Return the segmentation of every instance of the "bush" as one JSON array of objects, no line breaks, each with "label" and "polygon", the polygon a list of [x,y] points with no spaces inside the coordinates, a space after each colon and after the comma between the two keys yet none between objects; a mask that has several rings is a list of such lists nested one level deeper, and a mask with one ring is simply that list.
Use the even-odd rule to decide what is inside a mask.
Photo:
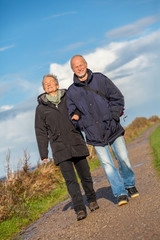
[{"label": "bush", "polygon": [[125,129],[125,133],[124,137],[127,142],[135,138],[136,137],[149,127],[154,124],[160,122],[160,118],[157,116],[152,116],[152,117],[148,119],[144,117],[138,117],[133,120],[132,123],[128,125]]},{"label": "bush", "polygon": [[0,222],[11,217],[12,217],[12,215],[16,213],[20,213],[24,204],[32,199],[35,199],[48,194],[56,188],[56,185],[64,182],[63,178],[59,169],[59,167],[55,167],[54,162],[48,162],[50,163],[40,165],[40,167],[35,169],[31,171],[24,169],[20,172],[13,174],[15,175],[6,180],[2,180],[0,183],[0,218]]}]

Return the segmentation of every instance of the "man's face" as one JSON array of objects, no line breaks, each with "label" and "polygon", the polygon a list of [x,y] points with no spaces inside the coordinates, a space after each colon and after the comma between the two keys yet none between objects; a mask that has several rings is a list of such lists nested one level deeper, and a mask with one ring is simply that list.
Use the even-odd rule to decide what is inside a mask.
[{"label": "man's face", "polygon": [[43,84],[45,92],[47,92],[49,94],[56,94],[59,87],[59,86],[56,82],[52,77],[46,77],[43,82]]},{"label": "man's face", "polygon": [[87,71],[87,64],[82,57],[76,56],[78,57],[75,57],[73,58],[71,63],[72,65],[72,69],[75,74],[80,78],[82,78],[86,75]]}]

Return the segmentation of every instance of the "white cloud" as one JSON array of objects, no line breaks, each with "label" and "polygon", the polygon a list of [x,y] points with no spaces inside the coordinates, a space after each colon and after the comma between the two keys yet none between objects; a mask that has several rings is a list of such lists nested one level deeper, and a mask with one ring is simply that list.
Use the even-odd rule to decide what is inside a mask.
[{"label": "white cloud", "polygon": [[[101,72],[108,76],[121,90],[125,97],[127,108],[137,107],[147,102],[159,97],[159,92],[160,86],[159,75],[160,55],[159,57],[160,47],[160,30],[134,40],[118,42],[113,42],[104,47],[95,49],[95,51],[91,53],[84,56],[88,63],[88,67],[93,71]],[[60,87],[68,88],[73,81],[73,73],[70,68],[69,62],[65,63],[67,64],[62,65],[54,63],[50,65],[50,72],[57,75],[59,79],[60,83]]]},{"label": "white cloud", "polygon": [[24,113],[20,113],[15,116],[15,117],[4,120],[6,121],[1,121],[1,137],[3,140],[1,143],[2,148],[4,146],[2,145],[6,146],[6,150],[9,147],[16,146],[17,142],[22,142],[22,139],[24,143],[26,141],[28,142],[33,141],[34,131],[34,111],[32,110],[33,111],[28,111]]},{"label": "white cloud", "polygon": [[[39,156],[38,149],[36,141],[34,125],[35,113],[35,109],[34,109],[24,112],[20,112],[14,116],[10,118],[8,118],[0,122],[1,127],[0,140],[1,143],[0,148],[0,157],[1,155],[0,164],[0,177],[5,175],[6,173],[6,156],[8,152],[9,149],[11,154],[10,160],[11,170],[12,168],[15,172],[17,170],[20,159],[24,159],[24,151],[25,149],[30,156],[30,159],[31,167],[36,166]],[[51,154],[50,152],[50,156],[51,158]]]},{"label": "white cloud", "polygon": [[0,112],[7,111],[7,110],[11,110],[13,107],[13,105],[5,105],[0,107]]},{"label": "white cloud", "polygon": [[61,49],[61,51],[62,51],[65,52],[63,51],[68,51],[76,49],[84,45],[86,43],[82,42],[78,42],[73,44],[72,44],[66,47]]},{"label": "white cloud", "polygon": [[73,76],[72,72],[70,68],[70,63],[69,60],[66,64],[62,65],[54,63],[50,65],[50,73],[55,75],[57,76],[59,80],[60,88],[68,88],[68,87],[72,82]]},{"label": "white cloud", "polygon": [[144,29],[145,29],[146,32],[146,28],[155,23],[156,22],[160,21],[160,15],[155,15],[157,16],[152,16],[141,19],[131,24],[126,25],[122,27],[112,30],[106,33],[106,36],[112,39],[121,38],[131,37],[136,36],[143,33]]},{"label": "white cloud", "polygon": [[0,137],[0,157],[1,155],[0,163],[0,177],[2,176],[1,175],[5,175],[6,155],[9,148],[11,151],[11,159],[10,159],[13,170],[17,170],[18,163],[20,158],[22,159],[24,155],[23,151],[26,150],[31,156],[31,158],[32,166],[36,164],[39,157],[34,128],[35,110],[37,104],[35,98],[33,102],[33,99],[28,100],[24,103],[22,104],[17,107],[7,106],[7,105],[0,108],[7,111],[0,111],[0,124],[1,128]]},{"label": "white cloud", "polygon": [[[6,96],[9,95],[11,97],[7,99],[11,101],[7,104],[11,105],[13,101],[15,105],[19,101],[23,101],[21,100],[25,98],[26,95],[26,98],[30,96],[31,97],[35,96],[35,92],[37,95],[38,89],[38,84],[32,81],[26,80],[24,74],[22,73],[17,73],[13,74],[6,74],[0,77],[1,86],[0,91],[0,96],[2,100],[1,103],[1,105],[5,105],[6,100]],[[17,93],[18,91],[18,95]]]},{"label": "white cloud", "polygon": [[11,45],[7,46],[0,48],[0,52],[7,50],[11,48],[15,47],[15,45]]},{"label": "white cloud", "polygon": [[51,19],[56,18],[67,15],[77,14],[77,12],[75,11],[70,11],[68,12],[67,12],[56,14],[53,15],[45,18],[42,20],[47,20]]},{"label": "white cloud", "polygon": [[[19,159],[23,157],[23,151],[26,150],[31,154],[34,150],[33,154],[35,154],[36,150],[36,141],[34,127],[34,118],[35,112],[36,111],[33,110],[29,111],[20,113],[15,116],[11,118],[5,119],[6,120],[0,122],[1,126],[0,142],[1,142],[0,150],[1,160],[0,164],[4,165],[6,156],[9,148],[11,152],[11,164],[16,171],[17,167],[17,166]],[[1,175],[4,171],[4,166],[3,166],[2,167],[0,173]],[[38,155],[37,153],[37,158],[31,160],[34,162],[38,160]],[[34,149],[33,151],[33,147],[34,145]]]}]

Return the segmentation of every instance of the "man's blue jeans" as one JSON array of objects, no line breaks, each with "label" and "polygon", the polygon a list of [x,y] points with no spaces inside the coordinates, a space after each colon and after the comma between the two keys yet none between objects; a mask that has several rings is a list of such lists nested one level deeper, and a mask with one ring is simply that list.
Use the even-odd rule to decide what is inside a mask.
[{"label": "man's blue jeans", "polygon": [[94,146],[95,149],[98,157],[110,183],[114,196],[117,197],[120,195],[127,194],[127,192],[125,188],[129,188],[134,186],[135,184],[135,176],[133,171],[128,157],[128,153],[126,147],[124,139],[122,136],[120,136],[110,144],[111,147],[114,155],[118,162],[119,166],[119,172],[116,168],[110,152],[109,145],[101,146]]}]

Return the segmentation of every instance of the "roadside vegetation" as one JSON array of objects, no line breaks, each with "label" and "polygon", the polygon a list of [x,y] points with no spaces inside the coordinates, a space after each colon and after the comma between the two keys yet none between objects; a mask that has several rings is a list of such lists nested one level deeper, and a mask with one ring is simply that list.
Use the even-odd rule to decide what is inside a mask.
[{"label": "roadside vegetation", "polygon": [[160,118],[157,116],[153,116],[148,119],[144,117],[138,117],[133,120],[131,124],[128,125],[125,129],[125,133],[124,137],[126,142],[130,142],[131,141],[137,137],[144,131],[156,123],[160,121]]},{"label": "roadside vegetation", "polygon": [[156,169],[159,176],[160,178],[160,126],[151,134],[150,139],[151,146],[153,150],[154,159],[154,163],[153,161],[154,165],[155,169]]},{"label": "roadside vegetation", "polygon": [[[11,156],[11,152],[9,150],[6,157],[7,167],[6,179],[0,180],[0,240],[6,240],[13,239],[15,235],[28,225],[33,222],[50,209],[57,204],[61,202],[69,197],[65,184],[64,180],[58,167],[55,166],[52,159],[46,164],[37,162],[37,168],[30,170],[30,156],[25,150],[24,153],[23,165],[22,169],[16,172],[12,173],[10,167]],[[150,127],[156,123],[160,122],[160,118],[156,116],[152,116],[152,117],[148,119],[143,117],[136,118],[125,130],[125,140],[128,142],[132,140],[139,135],[145,130]],[[151,135],[151,143],[155,153],[156,162],[155,167],[160,170],[160,142],[159,138],[160,132],[160,126],[157,131]],[[88,146],[90,153],[88,160],[90,167],[91,171],[99,166],[101,164],[97,158],[94,148],[90,146]]]}]

